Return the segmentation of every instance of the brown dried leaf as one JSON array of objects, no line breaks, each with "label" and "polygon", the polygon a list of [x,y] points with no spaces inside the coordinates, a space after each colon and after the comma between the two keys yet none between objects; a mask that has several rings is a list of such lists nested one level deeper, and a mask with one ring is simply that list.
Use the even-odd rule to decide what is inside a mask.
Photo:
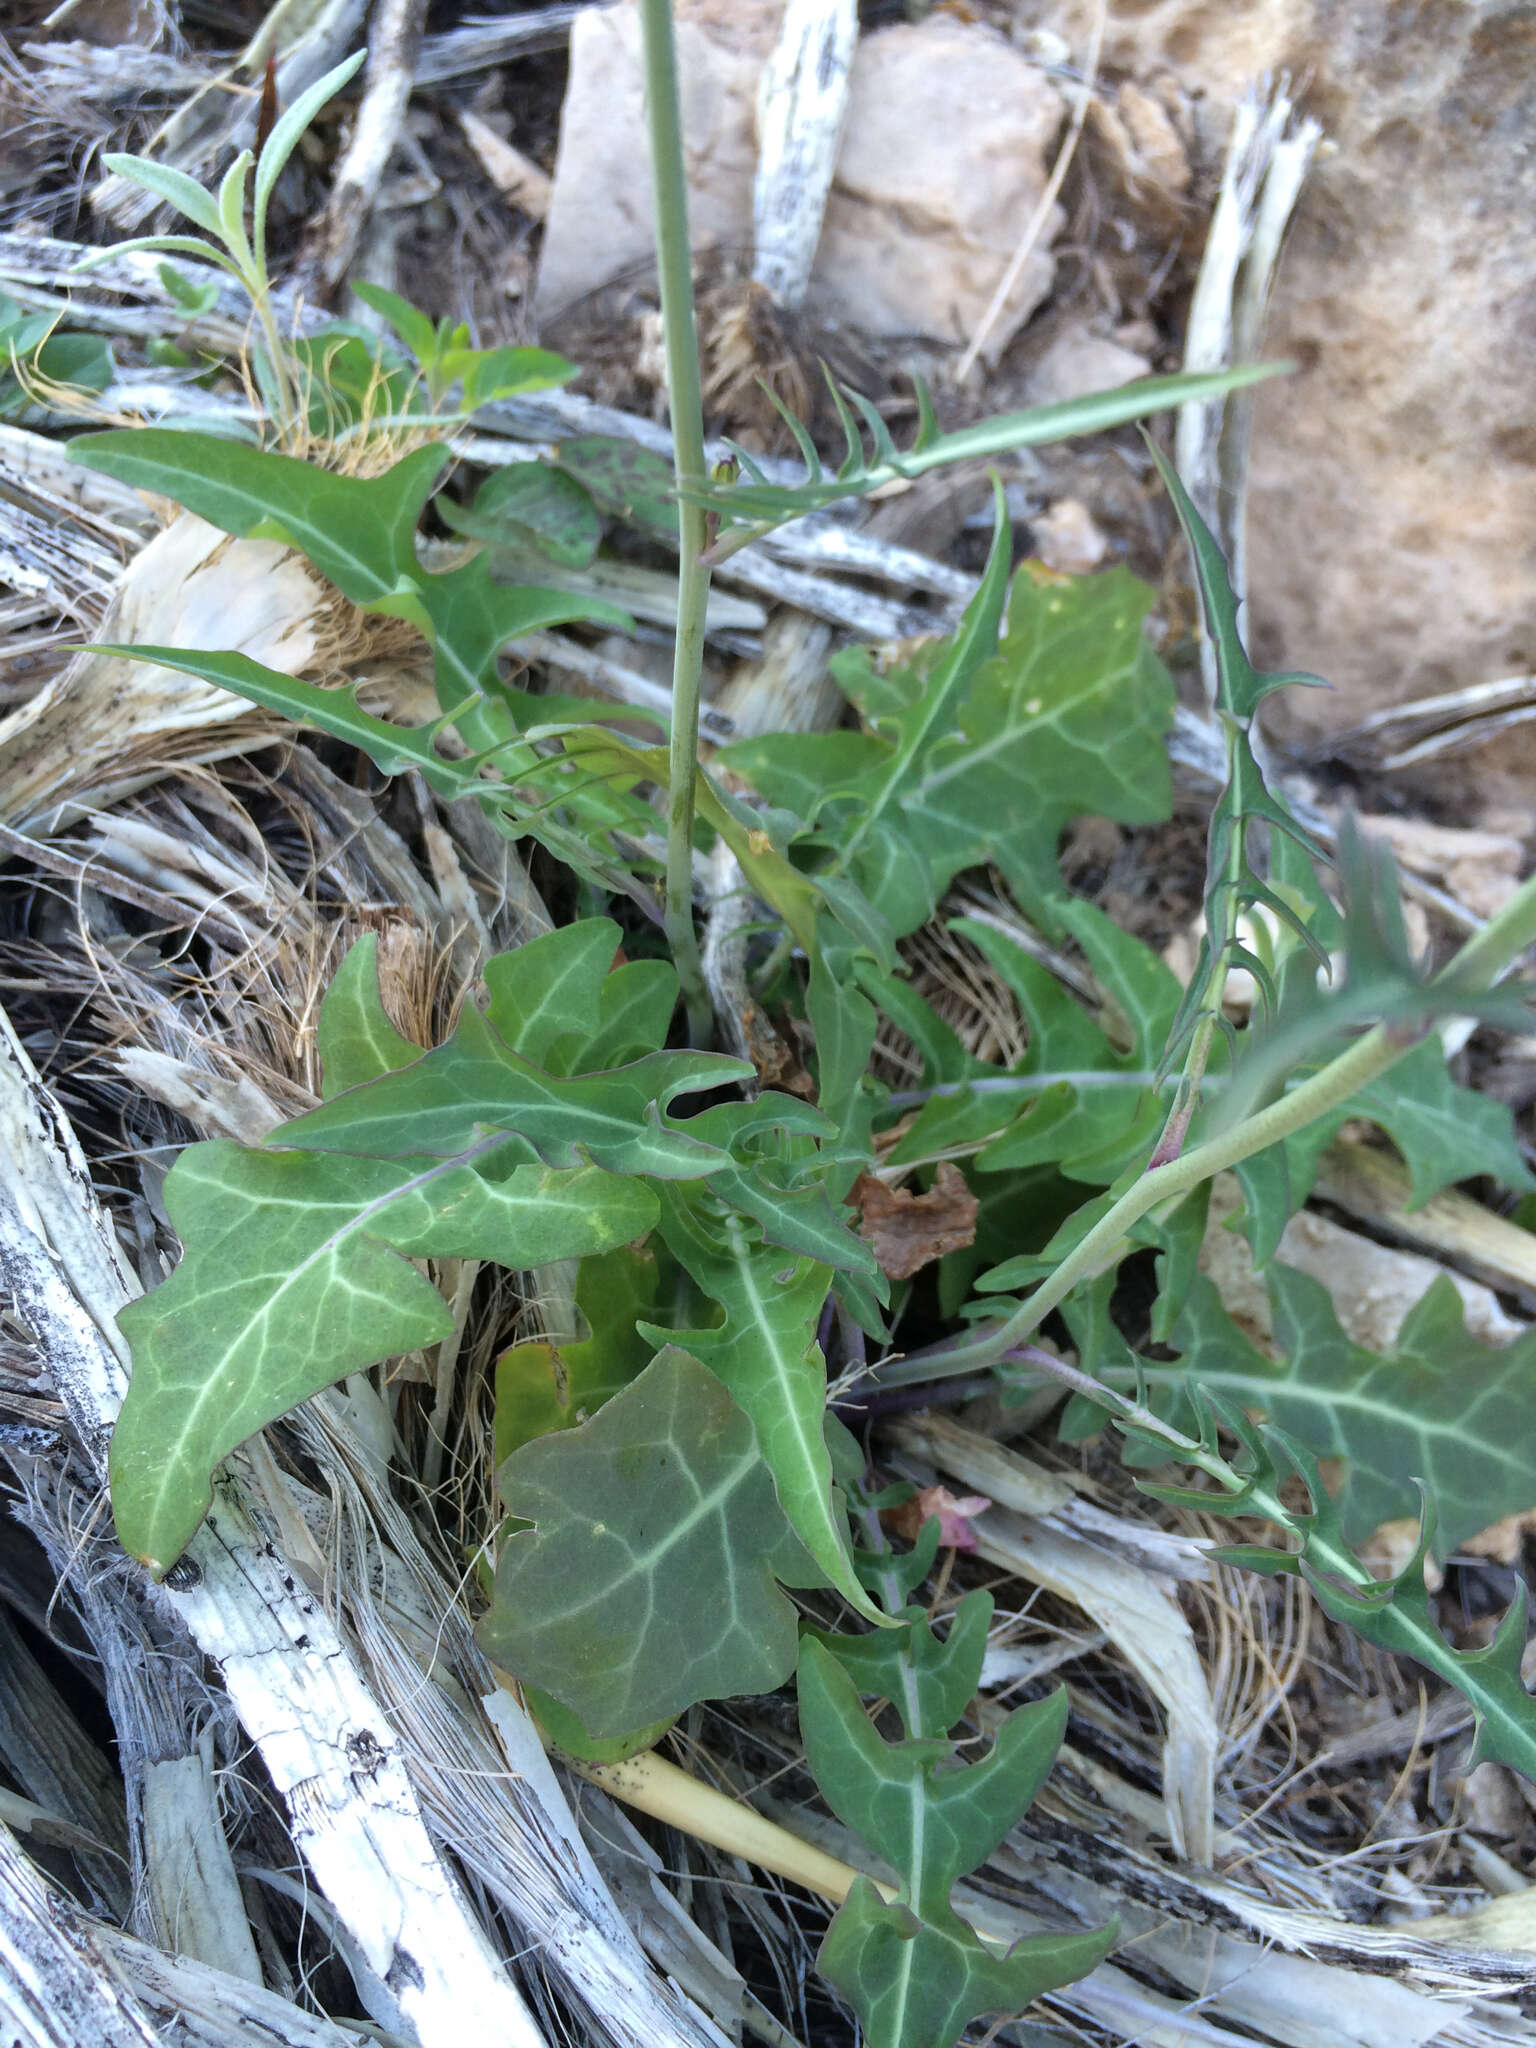
[{"label": "brown dried leaf", "polygon": [[871,1247],[882,1270],[890,1279],[904,1280],[943,1255],[970,1246],[975,1236],[979,1203],[957,1167],[949,1161],[939,1164],[933,1188],[923,1194],[889,1186],[865,1174],[853,1192],[862,1212],[859,1234]]}]

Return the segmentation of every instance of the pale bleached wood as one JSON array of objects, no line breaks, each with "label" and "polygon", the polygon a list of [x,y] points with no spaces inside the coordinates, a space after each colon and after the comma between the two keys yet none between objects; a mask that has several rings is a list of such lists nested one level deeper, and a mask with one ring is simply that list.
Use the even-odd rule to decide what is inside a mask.
[{"label": "pale bleached wood", "polygon": [[[1190,308],[1183,368],[1190,373],[1251,361],[1258,349],[1283,237],[1322,131],[1310,118],[1291,127],[1292,102],[1282,82],[1271,91],[1254,89],[1235,109],[1222,182]],[[1222,548],[1240,608],[1246,590],[1246,488],[1254,399],[1252,392],[1236,392],[1223,399],[1187,404],[1178,409],[1175,464],[1191,498]],[[1215,650],[1207,637],[1200,646],[1208,702],[1216,703]]]},{"label": "pale bleached wood", "polygon": [[763,68],[758,90],[758,160],[754,182],[754,276],[784,307],[795,308],[804,298],[820,237],[825,204],[834,176],[848,99],[850,72],[859,29],[856,0],[788,0],[778,41]]},{"label": "pale bleached wood", "polygon": [[[252,1523],[236,1480],[226,1474],[217,1486],[214,1510],[184,1559],[189,1585],[161,1591],[213,1664],[288,1809],[292,1837],[360,1954],[396,2000],[400,2032],[429,2048],[461,2048],[466,2036],[527,2048],[544,2048],[538,2028],[427,1834],[394,1733],[325,1610]],[[0,1273],[23,1321],[38,1341],[83,1448],[102,1476],[111,1427],[126,1385],[124,1346],[113,1317],[137,1293],[92,1190],[87,1163],[60,1107],[40,1080],[6,1019],[0,1029]]]},{"label": "pale bleached wood", "polygon": [[372,17],[368,60],[361,102],[325,208],[308,228],[297,278],[306,295],[329,299],[344,278],[383,177],[389,159],[401,135],[427,9],[427,0],[379,0]]},{"label": "pale bleached wood", "polygon": [[502,17],[485,8],[453,29],[423,39],[413,78],[418,89],[496,67],[519,57],[562,48],[568,40],[572,23],[584,9],[579,0],[556,0],[554,5]]},{"label": "pale bleached wood", "polygon": [[188,2048],[354,2048],[357,2035],[260,1987],[187,1958],[171,1956],[87,1914],[48,1887],[7,1828],[0,1827],[0,2036],[9,2048],[139,2048],[173,2039]]},{"label": "pale bleached wood", "polygon": [[5,1606],[0,1605],[0,1756],[14,1781],[53,1819],[66,1825],[75,1862],[107,1911],[123,1916],[128,1911],[128,1838],[122,1781],[36,1659]]},{"label": "pale bleached wood", "polygon": [[234,1978],[260,1986],[264,1980],[219,1809],[211,1732],[205,1729],[202,1739],[184,1755],[149,1763],[144,1770],[142,1806],[145,1875],[163,1946],[178,1954],[192,1956]]},{"label": "pale bleached wood", "polygon": [[[407,1672],[391,1636],[374,1634],[367,1653],[373,1682],[303,1580],[251,1521],[240,1486],[228,1473],[218,1483],[213,1511],[184,1560],[198,1581],[179,1591],[148,1592],[174,1610],[214,1666],[288,1807],[291,1831],[347,1940],[371,1976],[370,1997],[393,1993],[395,2030],[429,2048],[483,2038],[515,2048],[539,2048],[540,2038],[424,1828],[396,1730],[403,1728],[425,1778],[437,1828],[506,1914],[526,1928],[532,1945],[619,2048],[722,2048],[722,2037],[701,2012],[649,1972],[575,1851],[574,1822],[520,1787],[533,1770],[528,1749],[510,1777],[487,1724],[466,1720],[413,1665]],[[114,1312],[133,1293],[71,1131],[0,1017],[0,1274],[45,1350],[55,1382],[99,1470],[124,1379]],[[417,1552],[396,1502],[370,1489],[366,1525],[386,1529],[401,1556]],[[456,1614],[424,1617],[427,1636],[457,1641],[465,1623]],[[536,1742],[510,1697],[495,1716],[503,1742],[514,1720]],[[450,1806],[437,1801],[445,1771]]]},{"label": "pale bleached wood", "polygon": [[129,1989],[101,1970],[87,1947],[75,1935],[44,1882],[7,1827],[0,1825],[0,2038],[7,2048],[156,2048],[160,2032]]}]

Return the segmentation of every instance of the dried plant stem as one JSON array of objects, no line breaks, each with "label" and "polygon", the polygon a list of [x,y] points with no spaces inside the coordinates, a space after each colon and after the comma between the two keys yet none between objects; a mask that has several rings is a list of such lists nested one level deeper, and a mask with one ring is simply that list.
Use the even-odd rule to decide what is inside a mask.
[{"label": "dried plant stem", "polygon": [[703,510],[687,500],[707,479],[676,59],[669,0],[640,0],[658,266],[676,480],[679,492],[680,562],[673,684],[665,924],[695,1044],[706,1045],[712,1034],[712,1018],[693,913],[693,838],[700,688],[710,571],[702,559],[708,541]]},{"label": "dried plant stem", "polygon": [[373,204],[389,158],[402,130],[427,10],[426,0],[383,0],[375,12],[367,77],[350,144],[338,168],[328,204],[309,230],[300,269],[304,281],[323,299],[329,299],[341,284],[356,247],[360,231]]},{"label": "dried plant stem", "polygon": [[[655,1752],[647,1751],[616,1764],[594,1764],[559,1754],[566,1767],[619,1800],[720,1849],[743,1858],[841,1904],[859,1871],[808,1843],[749,1807],[700,1782]],[[896,1895],[882,1885],[886,1897]]]},{"label": "dried plant stem", "polygon": [[1107,0],[1098,0],[1080,93],[1072,114],[1069,128],[1046,184],[1020,238],[1008,266],[980,320],[955,373],[957,383],[968,378],[1041,236],[1076,152],[1089,106],[1096,91],[1098,69],[1108,11]]}]

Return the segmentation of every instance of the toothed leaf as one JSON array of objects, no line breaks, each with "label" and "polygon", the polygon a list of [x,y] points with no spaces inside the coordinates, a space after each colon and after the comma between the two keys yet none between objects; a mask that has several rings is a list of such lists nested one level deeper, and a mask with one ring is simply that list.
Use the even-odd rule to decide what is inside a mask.
[{"label": "toothed leaf", "polygon": [[799,1673],[800,1720],[808,1764],[832,1810],[899,1873],[899,1898],[887,1904],[867,1879],[858,1879],[829,1929],[818,1958],[818,1970],[851,2002],[876,2048],[951,2048],[970,2021],[989,2011],[1016,2015],[1042,1992],[1086,1974],[1109,1951],[1114,1931],[1030,1936],[1003,1954],[986,1946],[950,1903],[954,1883],[985,1860],[1022,1815],[1045,1779],[1065,1727],[1064,1693],[1008,1716],[988,1757],[962,1767],[954,1764],[955,1745],[939,1737],[886,1743],[873,1727],[845,1670],[822,1644],[809,1638],[802,1645]]},{"label": "toothed leaf", "polygon": [[[1385,1520],[1416,1514],[1421,1483],[1434,1497],[1441,1536],[1448,1551],[1503,1517],[1536,1504],[1536,1334],[1493,1348],[1467,1333],[1461,1301],[1449,1277],[1438,1278],[1408,1315],[1391,1350],[1377,1354],[1349,1340],[1326,1288],[1311,1276],[1277,1262],[1267,1270],[1277,1358],[1261,1352],[1232,1320],[1211,1280],[1197,1276],[1168,1340],[1180,1356],[1176,1365],[1132,1358],[1121,1343],[1118,1361],[1099,1345],[1090,1370],[1126,1392],[1138,1370],[1148,1406],[1179,1430],[1192,1427],[1196,1389],[1277,1425],[1320,1457],[1339,1459],[1346,1470],[1335,1501],[1343,1539],[1355,1545]],[[1066,1312],[1076,1335],[1085,1309],[1075,1301]]]},{"label": "toothed leaf", "polygon": [[410,1261],[430,1257],[478,1258],[527,1267],[608,1249],[642,1234],[656,1218],[650,1190],[587,1165],[559,1172],[524,1164],[493,1180],[481,1173],[486,1141],[471,1141],[458,1156],[388,1160],[243,1147],[219,1139],[183,1151],[165,1184],[166,1207],[186,1249],[172,1278],[120,1313],[135,1368],[111,1445],[111,1500],[123,1547],[161,1576],[184,1551],[210,1503],[212,1473],[223,1457],[267,1424],[350,1372],[446,1338],[454,1324],[444,1300]]}]

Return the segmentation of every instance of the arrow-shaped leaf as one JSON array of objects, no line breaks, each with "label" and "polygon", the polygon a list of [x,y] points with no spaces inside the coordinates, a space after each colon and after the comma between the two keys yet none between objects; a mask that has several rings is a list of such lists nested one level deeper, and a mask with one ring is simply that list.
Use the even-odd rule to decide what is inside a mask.
[{"label": "arrow-shaped leaf", "polygon": [[478,751],[507,742],[518,728],[510,697],[497,684],[495,657],[510,639],[576,619],[598,619],[624,630],[628,615],[603,602],[557,591],[498,585],[483,555],[441,573],[426,572],[416,551],[416,529],[449,455],[441,442],[418,447],[377,477],[346,477],[294,458],[204,433],[142,428],[83,437],[70,444],[71,458],[136,487],[168,497],[232,535],[277,538],[298,549],[353,603],[415,622],[433,643],[438,702],[455,719],[468,746]]},{"label": "arrow-shaped leaf", "polygon": [[282,1129],[283,1146],[306,1151],[348,1152],[382,1158],[459,1154],[484,1131],[501,1131],[551,1165],[575,1166],[587,1159],[616,1172],[649,1174],[661,1178],[696,1178],[728,1163],[728,1155],[664,1117],[675,1097],[746,1078],[752,1071],[745,1062],[707,1053],[665,1052],[650,1054],[624,1068],[597,1075],[560,1076],[546,1073],[507,1045],[479,1012],[466,1007],[450,1040],[412,1065],[344,1093]]},{"label": "arrow-shaped leaf", "polygon": [[526,1444],[502,1465],[497,1482],[509,1512],[535,1525],[504,1542],[496,1574],[494,1604],[476,1631],[490,1657],[571,1708],[592,1737],[618,1736],[677,1714],[696,1701],[771,1691],[789,1675],[796,1656],[795,1611],[774,1575],[804,1561],[785,1521],[751,1424],[712,1372],[680,1350],[669,1348],[586,1424]]},{"label": "arrow-shaped leaf", "polygon": [[641,1235],[655,1221],[655,1199],[645,1187],[586,1166],[563,1172],[523,1165],[493,1182],[474,1169],[493,1141],[481,1140],[459,1158],[383,1160],[238,1146],[221,1140],[187,1148],[165,1181],[166,1208],[187,1250],[171,1279],[123,1310],[120,1321],[133,1350],[134,1372],[110,1450],[113,1508],[123,1545],[160,1575],[176,1561],[207,1510],[215,1465],[245,1439],[337,1378],[450,1335],[453,1320],[441,1297],[409,1260],[434,1256],[478,1258],[527,1267],[607,1249]]},{"label": "arrow-shaped leaf", "polygon": [[322,1094],[328,1097],[420,1060],[424,1049],[410,1041],[394,1027],[383,1008],[378,982],[376,934],[368,933],[349,950],[324,996],[316,1039],[323,1072]]},{"label": "arrow-shaped leaf", "polygon": [[815,1333],[832,1277],[826,1266],[767,1245],[743,1217],[705,1191],[671,1186],[662,1190],[662,1233],[669,1250],[720,1312],[718,1324],[672,1332],[647,1328],[646,1334],[658,1344],[672,1336],[715,1373],[753,1423],[786,1516],[821,1571],[857,1610],[878,1623],[884,1620],[857,1577],[825,1437],[826,1367]]},{"label": "arrow-shaped leaf", "polygon": [[1088,813],[1143,823],[1167,816],[1172,792],[1163,737],[1173,713],[1172,683],[1141,632],[1151,594],[1121,570],[1074,581],[1025,563],[1007,587],[1006,529],[1002,527],[982,587],[953,639],[919,645],[888,666],[859,649],[839,658],[832,671],[865,720],[864,733],[762,736],[722,749],[722,758],[768,797],[819,826],[848,874],[899,937],[923,922],[952,878],[967,866],[994,860],[1030,906],[1061,894],[1055,857],[1061,829],[1072,817]]},{"label": "arrow-shaped leaf", "polygon": [[449,457],[444,444],[429,444],[412,451],[383,474],[369,478],[340,476],[298,459],[198,432],[140,427],[88,436],[70,443],[70,459],[171,500],[237,537],[261,531],[297,547],[352,602],[369,606],[394,591],[404,577],[423,574],[415,550],[415,528]]},{"label": "arrow-shaped leaf", "polygon": [[951,2048],[971,2020],[988,2011],[1016,2015],[1041,1993],[1086,1974],[1109,1951],[1114,1931],[1030,1936],[1003,1954],[986,1946],[949,1903],[957,1879],[982,1864],[1017,1821],[1045,1780],[1066,1725],[1064,1692],[1009,1715],[989,1756],[966,1767],[954,1765],[955,1745],[940,1737],[886,1743],[873,1726],[846,1671],[822,1644],[809,1638],[802,1645],[799,1678],[800,1721],[808,1763],[828,1803],[900,1876],[899,1898],[888,1905],[867,1879],[857,1880],[822,1944],[817,1969],[855,2006],[873,2048]]}]

